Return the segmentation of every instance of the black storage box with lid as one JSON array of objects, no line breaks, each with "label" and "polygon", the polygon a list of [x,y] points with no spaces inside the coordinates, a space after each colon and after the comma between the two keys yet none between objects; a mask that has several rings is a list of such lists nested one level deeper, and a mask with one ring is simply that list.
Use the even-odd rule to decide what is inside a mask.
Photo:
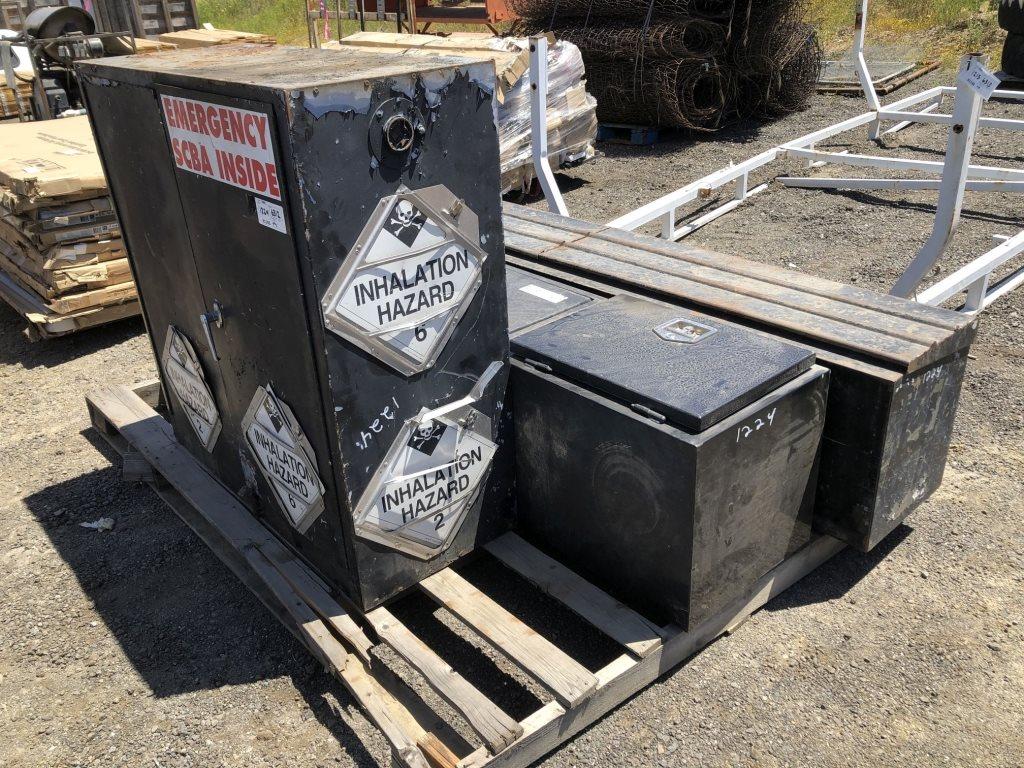
[{"label": "black storage box with lid", "polygon": [[211,471],[335,587],[368,610],[506,529],[511,519],[511,425],[502,408],[509,371],[499,187],[499,151],[493,111],[493,64],[463,59],[411,60],[356,50],[326,51],[264,46],[222,46],[81,63],[80,72],[97,141],[124,233],[176,435]]},{"label": "black storage box with lid", "polygon": [[[577,572],[654,619],[692,628],[748,592],[755,581],[810,539],[815,474],[829,378],[808,350],[756,335],[735,326],[655,302],[620,295],[591,301],[575,311],[513,337],[512,393],[516,434],[518,515],[525,536]],[[509,292],[510,305],[523,301],[521,291]]]},{"label": "black storage box with lid", "polygon": [[590,302],[599,296],[584,290],[553,281],[516,267],[506,266],[506,282],[508,297],[508,312],[509,334],[513,337],[570,312]]},{"label": "black storage box with lid", "polygon": [[629,294],[662,301],[717,318],[814,350],[818,363],[831,372],[815,511],[815,529],[867,552],[892,533],[941,485],[970,348],[978,329],[977,317],[738,257],[506,203],[504,223],[507,258],[529,270],[601,295]]}]

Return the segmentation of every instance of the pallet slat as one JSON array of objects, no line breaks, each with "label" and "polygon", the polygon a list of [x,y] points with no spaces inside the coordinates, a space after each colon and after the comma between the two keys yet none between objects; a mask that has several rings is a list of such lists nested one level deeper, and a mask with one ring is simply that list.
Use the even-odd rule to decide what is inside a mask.
[{"label": "pallet slat", "polygon": [[410,734],[408,726],[396,712],[397,704],[372,676],[355,654],[348,653],[340,643],[326,628],[315,613],[298,594],[293,591],[288,582],[260,550],[255,548],[247,551],[246,556],[250,565],[260,576],[277,599],[290,614],[307,646],[318,658],[345,686],[383,734],[402,761],[411,768],[430,768],[417,743],[417,735]]},{"label": "pallet slat", "polygon": [[844,549],[843,543],[829,536],[820,536],[759,580],[753,594],[688,632],[679,631],[664,640],[663,646],[643,659],[636,660],[626,656],[617,659],[598,672],[599,686],[595,693],[576,710],[568,712],[555,702],[551,702],[523,721],[524,735],[502,753],[491,756],[480,750],[463,759],[458,768],[525,768],[590,725],[662,675],[702,649],[741,619],[753,613],[773,598]]},{"label": "pallet slat", "polygon": [[114,387],[91,392],[86,399],[91,411],[100,413],[153,467],[159,474],[168,479],[192,506],[202,511],[208,522],[227,539],[241,549],[258,547],[273,559],[278,568],[295,587],[365,660],[370,661],[369,650],[373,645],[347,612],[322,588],[296,559],[261,525],[176,441],[169,423],[133,392],[124,387]]},{"label": "pallet slat", "polygon": [[594,692],[598,682],[595,676],[557,647],[539,635],[448,567],[424,580],[419,585],[424,591],[555,695],[561,703],[571,708],[578,705]]},{"label": "pallet slat", "polygon": [[382,640],[395,650],[404,660],[421,673],[430,686],[464,718],[492,752],[498,753],[524,733],[522,726],[498,707],[453,669],[384,607],[380,607],[367,613],[366,617]]},{"label": "pallet slat", "polygon": [[464,744],[399,680],[384,669],[371,670],[364,659],[344,647],[328,629],[318,611],[308,604],[282,572],[282,563],[272,554],[276,540],[175,440],[171,426],[132,391],[124,387],[113,387],[88,394],[87,401],[95,425],[120,451],[136,450],[170,486],[153,488],[264,603],[270,610],[345,686],[391,744],[396,761],[410,768],[431,768],[418,744],[433,735],[422,723],[434,724],[454,743]]},{"label": "pallet slat", "polygon": [[513,533],[509,533],[486,545],[486,549],[508,567],[569,608],[638,657],[644,657],[662,645],[661,630],[654,624]]}]

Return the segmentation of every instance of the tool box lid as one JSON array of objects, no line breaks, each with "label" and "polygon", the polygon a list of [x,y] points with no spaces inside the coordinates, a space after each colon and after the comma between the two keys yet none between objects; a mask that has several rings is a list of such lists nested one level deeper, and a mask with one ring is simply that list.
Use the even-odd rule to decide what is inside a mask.
[{"label": "tool box lid", "polygon": [[539,276],[527,271],[510,266],[506,266],[506,277],[508,304],[508,325],[510,334],[515,334],[536,324],[565,313],[596,298],[596,295]]},{"label": "tool box lid", "polygon": [[705,430],[809,369],[816,359],[812,351],[699,314],[635,297],[621,295],[605,300],[595,301],[573,313],[516,337],[511,346],[517,356],[549,367],[553,373],[629,405],[655,418],[661,417],[693,433]]}]

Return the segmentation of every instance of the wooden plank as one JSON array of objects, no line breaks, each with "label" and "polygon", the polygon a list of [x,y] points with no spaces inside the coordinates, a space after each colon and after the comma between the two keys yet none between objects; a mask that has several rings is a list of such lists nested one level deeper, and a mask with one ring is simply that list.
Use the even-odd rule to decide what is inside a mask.
[{"label": "wooden plank", "polygon": [[571,708],[578,705],[594,692],[598,681],[588,670],[474,587],[449,567],[421,581],[420,587],[429,595],[525,671],[530,676],[553,693],[560,702]]},{"label": "wooden plank", "polygon": [[[766,326],[780,327],[797,336],[808,337],[823,344],[849,350],[878,359],[906,371],[916,362],[928,356],[929,347],[892,339],[883,335],[817,316],[810,313],[779,306],[771,302],[742,296],[726,288],[713,287],[642,264],[635,264],[628,260],[560,248],[541,255],[540,260],[581,271],[644,290],[656,292],[680,299],[698,308],[705,307],[713,313],[722,312]],[[514,232],[506,227],[505,236],[507,246],[515,249]]]},{"label": "wooden plank", "polygon": [[345,610],[312,576],[306,568],[265,528],[184,448],[175,439],[169,424],[127,387],[113,387],[92,392],[86,397],[90,408],[102,413],[114,428],[194,507],[201,511],[207,521],[224,539],[240,550],[258,546],[271,559],[282,574],[319,614],[364,660],[369,661],[369,650],[373,644]]},{"label": "wooden plank", "polygon": [[684,244],[560,216],[549,212],[506,203],[503,207],[503,215],[512,218],[542,224],[561,233],[565,239],[578,239],[579,235],[587,234],[605,239],[612,243],[631,246],[680,259],[716,266],[725,271],[766,281],[777,285],[798,287],[810,293],[928,323],[950,330],[957,330],[970,321],[966,318],[960,318],[949,311],[808,274],[746,259],[742,257],[695,248]]},{"label": "wooden plank", "polygon": [[459,768],[526,768],[615,708],[624,701],[711,643],[728,627],[752,613],[845,548],[842,542],[827,536],[820,536],[785,561],[759,581],[751,595],[703,623],[688,633],[680,631],[667,638],[661,648],[644,658],[637,660],[627,656],[620,657],[596,673],[600,685],[594,695],[574,710],[567,711],[556,703],[551,702],[523,721],[524,735],[504,752],[492,756],[480,749],[460,761]]},{"label": "wooden plank", "polygon": [[508,533],[486,545],[486,549],[503,563],[549,595],[558,600],[605,634],[621,644],[637,657],[644,657],[662,645],[662,635],[659,627],[525,541],[514,533]]},{"label": "wooden plank", "polygon": [[500,752],[522,734],[522,727],[453,669],[384,607],[380,607],[365,614],[377,634],[415,669],[419,671],[430,686],[464,718],[492,752]]},{"label": "wooden plank", "polygon": [[250,549],[245,553],[249,564],[260,576],[274,595],[290,614],[306,646],[342,683],[385,737],[403,763],[411,768],[431,768],[417,743],[420,734],[411,733],[408,724],[399,712],[401,705],[378,684],[364,664],[355,654],[347,653],[338,641],[327,629],[316,614],[290,586],[273,565],[258,549]]},{"label": "wooden plank", "polygon": [[457,756],[453,753],[432,733],[426,733],[417,743],[432,768],[457,768],[459,760]]}]

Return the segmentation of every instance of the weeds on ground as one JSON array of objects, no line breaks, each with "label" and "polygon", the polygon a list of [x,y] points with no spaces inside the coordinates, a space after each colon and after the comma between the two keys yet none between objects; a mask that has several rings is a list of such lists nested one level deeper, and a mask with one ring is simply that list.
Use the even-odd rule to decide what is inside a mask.
[{"label": "weeds on ground", "polygon": [[[870,7],[869,32],[872,41],[884,43],[913,43],[925,58],[941,58],[944,64],[954,66],[964,52],[978,51],[988,53],[994,65],[998,65],[999,51],[1004,35],[998,28],[995,17],[997,0],[872,0]],[[197,0],[200,19],[222,28],[256,32],[272,35],[281,43],[306,45],[307,31],[304,15],[306,0]],[[854,14],[861,0],[809,0],[808,21],[817,27],[828,54],[834,57],[849,49],[853,36]],[[393,31],[394,23],[368,22],[368,28]],[[344,21],[342,27],[344,35],[359,30],[356,22]],[[336,23],[331,21],[331,37],[337,37]],[[327,0],[326,6],[333,9],[336,3]]]},{"label": "weeds on ground", "polygon": [[[946,66],[955,66],[964,53],[979,51],[989,54],[992,65],[998,66],[999,51],[1005,34],[998,27],[996,20],[997,0],[872,0],[869,9],[869,37],[871,41],[883,43],[914,43],[924,58],[940,58]],[[860,4],[859,0],[809,0],[808,20],[817,27],[829,56],[839,55],[850,47],[854,33],[854,16]]]}]

